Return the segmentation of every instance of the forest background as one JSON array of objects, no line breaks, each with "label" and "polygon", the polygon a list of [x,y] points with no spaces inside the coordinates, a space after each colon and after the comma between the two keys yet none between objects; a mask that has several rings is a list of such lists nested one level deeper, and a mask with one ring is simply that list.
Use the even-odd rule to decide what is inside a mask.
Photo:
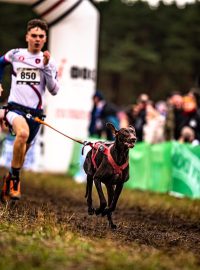
[{"label": "forest background", "polygon": [[[121,106],[125,106],[129,104],[134,103],[138,95],[142,92],[147,92],[154,101],[166,98],[173,91],[187,92],[191,87],[200,87],[200,0],[193,3],[187,4],[183,7],[178,7],[175,2],[169,5],[161,1],[157,7],[151,7],[147,2],[137,1],[129,5],[119,0],[106,1],[95,4],[100,13],[99,60],[98,64],[97,89],[101,90],[107,99]],[[10,49],[20,47],[26,46],[24,38],[26,30],[26,24],[28,20],[38,16],[26,5],[0,3],[0,56]],[[4,89],[9,89],[10,78],[9,77],[9,71],[6,71],[6,75],[3,82],[5,86]],[[7,96],[6,90],[1,100],[4,100]]]}]

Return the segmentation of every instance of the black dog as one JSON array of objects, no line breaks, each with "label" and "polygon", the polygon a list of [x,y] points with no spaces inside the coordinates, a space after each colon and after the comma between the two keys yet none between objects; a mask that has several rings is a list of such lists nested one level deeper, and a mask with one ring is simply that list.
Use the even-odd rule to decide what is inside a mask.
[{"label": "black dog", "polygon": [[[113,143],[97,142],[93,144],[89,143],[92,148],[88,153],[85,160],[84,165],[84,169],[87,175],[87,179],[86,194],[88,209],[88,214],[92,215],[95,211],[96,215],[100,214],[103,216],[107,215],[108,220],[111,228],[116,228],[116,226],[112,220],[112,213],[115,209],[124,184],[129,178],[129,168],[128,155],[129,149],[134,147],[136,142],[136,134],[135,130],[133,126],[131,126],[117,130],[115,128],[111,123],[107,123],[107,127],[111,129],[115,137],[115,141]],[[92,193],[93,181],[94,181],[98,194],[100,202],[100,207],[94,210],[92,203]],[[107,202],[102,189],[101,183],[104,183],[107,189],[108,198],[108,202]]]}]

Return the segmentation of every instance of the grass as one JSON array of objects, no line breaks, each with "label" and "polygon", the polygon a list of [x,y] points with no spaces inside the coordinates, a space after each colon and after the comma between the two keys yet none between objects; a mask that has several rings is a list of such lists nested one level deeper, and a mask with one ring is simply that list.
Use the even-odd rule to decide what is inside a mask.
[{"label": "grass", "polygon": [[[5,270],[30,270],[35,269],[39,270],[48,269],[64,270],[68,269],[85,270],[142,270],[146,269],[151,270],[163,269],[184,270],[195,270],[200,269],[200,262],[198,257],[193,252],[181,250],[172,249],[167,252],[163,250],[150,246],[138,243],[137,239],[127,244],[117,239],[102,237],[96,237],[92,234],[85,235],[72,228],[68,222],[59,222],[54,212],[46,206],[43,200],[40,206],[36,205],[32,213],[28,207],[29,203],[22,201],[20,207],[7,208],[4,206],[0,206],[0,269]],[[136,204],[142,208],[148,207],[150,209],[156,207],[157,211],[168,211],[174,215],[178,215],[186,219],[196,222],[200,219],[200,200],[178,199],[170,196],[130,190],[124,190],[120,199],[120,207],[131,207]],[[76,184],[67,176],[25,173],[25,178],[29,179],[33,186],[38,190],[43,188],[48,190],[53,194],[57,194],[57,198],[65,196],[70,192],[72,199],[80,198],[85,204],[83,196],[85,189],[84,184]],[[71,212],[68,218],[72,218]]]}]

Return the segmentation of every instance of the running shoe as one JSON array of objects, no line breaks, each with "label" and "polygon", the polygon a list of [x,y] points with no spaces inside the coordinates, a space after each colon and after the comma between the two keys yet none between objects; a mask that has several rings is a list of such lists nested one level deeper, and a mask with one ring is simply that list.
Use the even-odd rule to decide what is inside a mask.
[{"label": "running shoe", "polygon": [[10,199],[15,200],[19,200],[21,198],[20,183],[20,179],[16,177],[12,176],[9,174],[8,173],[7,177],[4,177],[3,182],[3,186],[1,194],[1,200],[2,202],[6,202],[10,200]]}]

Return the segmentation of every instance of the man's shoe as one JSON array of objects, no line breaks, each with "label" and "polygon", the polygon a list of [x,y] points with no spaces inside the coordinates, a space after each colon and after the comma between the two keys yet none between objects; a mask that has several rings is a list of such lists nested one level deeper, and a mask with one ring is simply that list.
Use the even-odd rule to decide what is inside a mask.
[{"label": "man's shoe", "polygon": [[10,181],[9,176],[6,177],[5,175],[3,178],[3,185],[0,198],[2,203],[5,203],[9,201],[10,199],[9,190],[10,192]]},{"label": "man's shoe", "polygon": [[20,179],[12,176],[10,180],[10,184],[9,195],[12,200],[19,200],[21,198],[20,183]]},{"label": "man's shoe", "polygon": [[9,173],[7,176],[3,178],[3,186],[1,194],[1,201],[4,203],[8,202],[10,199],[15,200],[19,200],[21,197],[20,186],[20,182],[19,178],[15,177],[16,176],[11,176]]}]

